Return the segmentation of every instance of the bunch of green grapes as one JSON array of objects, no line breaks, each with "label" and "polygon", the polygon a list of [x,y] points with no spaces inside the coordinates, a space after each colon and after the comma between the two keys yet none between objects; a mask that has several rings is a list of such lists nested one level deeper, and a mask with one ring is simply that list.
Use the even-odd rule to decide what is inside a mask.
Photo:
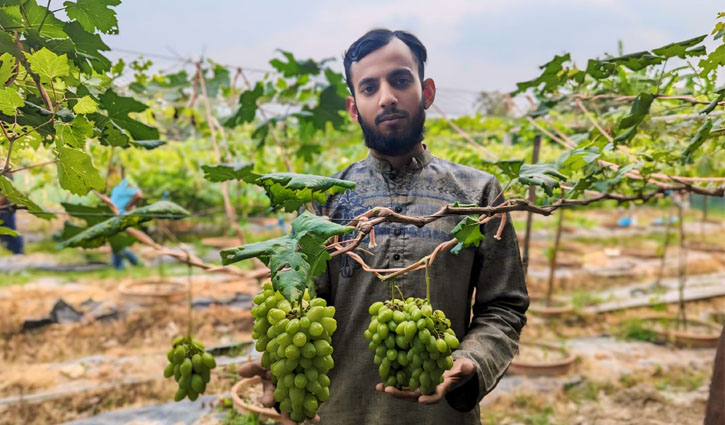
[{"label": "bunch of green grapes", "polygon": [[191,336],[179,336],[174,339],[172,348],[168,351],[167,356],[169,363],[164,370],[164,377],[167,378],[173,376],[177,382],[179,387],[175,395],[174,400],[178,402],[188,396],[189,400],[195,401],[199,395],[204,393],[206,386],[210,379],[210,370],[216,367],[216,363],[214,357],[209,353],[205,352],[203,344]]},{"label": "bunch of green grapes", "polygon": [[334,366],[332,355],[331,337],[338,325],[334,317],[335,309],[320,298],[311,299],[306,291],[300,303],[292,303],[284,298],[280,292],[274,290],[271,283],[267,283],[256,297],[251,312],[255,319],[253,330],[253,337],[256,341],[256,351],[263,353],[260,361],[263,366],[271,369],[273,376],[272,381],[276,386],[274,398],[279,404],[280,411],[289,412],[291,419],[299,423],[315,416],[320,404],[329,399],[330,378],[325,374]]},{"label": "bunch of green grapes", "polygon": [[369,340],[369,349],[374,352],[374,363],[379,366],[379,374],[385,386],[393,386],[399,389],[406,387],[412,391],[419,390],[421,394],[429,395],[434,392],[437,385],[443,382],[443,372],[451,368],[453,364],[451,352],[459,346],[459,342],[450,326],[450,321],[441,310],[433,310],[429,302],[418,298],[408,298],[404,301],[399,299],[382,302],[376,302],[369,307],[371,321],[364,333],[365,338]]}]

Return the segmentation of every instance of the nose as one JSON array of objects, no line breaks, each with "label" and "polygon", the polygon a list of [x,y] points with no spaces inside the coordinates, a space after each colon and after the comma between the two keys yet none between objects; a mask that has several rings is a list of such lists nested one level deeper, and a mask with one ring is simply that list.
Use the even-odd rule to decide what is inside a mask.
[{"label": "nose", "polygon": [[384,109],[393,107],[397,105],[397,98],[395,92],[391,86],[384,82],[381,86],[380,91],[379,106]]}]

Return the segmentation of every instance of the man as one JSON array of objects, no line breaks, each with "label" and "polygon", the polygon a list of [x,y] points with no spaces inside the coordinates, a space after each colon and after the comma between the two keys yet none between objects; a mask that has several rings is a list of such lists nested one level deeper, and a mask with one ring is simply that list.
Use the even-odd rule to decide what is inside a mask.
[{"label": "man", "polygon": [[[524,314],[529,304],[514,229],[508,219],[500,241],[493,238],[500,221],[495,219],[484,226],[486,238],[480,247],[464,249],[458,256],[448,252],[438,256],[430,269],[432,307],[444,310],[461,342],[460,348],[453,353],[454,363],[433,395],[426,396],[389,387],[383,388],[366,339],[362,336],[369,323],[368,305],[390,297],[389,283],[383,283],[345,255],[329,261],[327,273],[318,280],[318,294],[335,306],[338,329],[332,338],[335,366],[330,372],[330,399],[321,404],[318,413],[320,422],[329,424],[481,424],[478,403],[497,383],[517,351],[520,332],[526,321]],[[357,182],[356,188],[331,198],[317,210],[339,224],[376,206],[386,206],[401,214],[415,216],[428,215],[455,201],[486,206],[502,202],[501,188],[494,177],[484,172],[434,157],[422,142],[426,109],[432,105],[435,97],[435,85],[432,79],[424,79],[425,48],[415,36],[402,31],[373,30],[351,45],[344,58],[346,77],[352,96],[347,99],[347,112],[359,122],[370,153],[367,158],[338,173],[334,177]],[[432,252],[437,245],[451,238],[451,231],[462,216],[448,216],[421,228],[397,223],[385,223],[375,227],[376,247],[363,246],[371,254],[362,254],[368,265],[374,268],[395,268],[407,266]],[[423,270],[398,277],[395,282],[406,296],[425,298],[425,280]],[[262,372],[257,364],[240,367],[243,377]],[[271,396],[267,392],[262,402],[271,402]],[[475,302],[471,311],[471,299],[475,289]]]},{"label": "man", "polygon": [[[143,197],[142,191],[129,182],[126,178],[124,166],[122,164],[120,170],[121,180],[112,190],[110,198],[113,204],[118,208],[119,214],[123,215],[129,210],[133,209]],[[124,248],[116,252],[112,250],[112,263],[115,269],[120,270],[124,269],[124,259],[128,259],[134,266],[140,264],[137,258],[128,248]]]}]

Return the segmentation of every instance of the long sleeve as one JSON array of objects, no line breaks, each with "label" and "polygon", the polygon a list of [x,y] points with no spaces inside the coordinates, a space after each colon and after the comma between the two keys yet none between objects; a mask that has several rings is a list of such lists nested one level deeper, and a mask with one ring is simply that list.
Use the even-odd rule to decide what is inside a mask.
[{"label": "long sleeve", "polygon": [[[494,388],[505,372],[517,352],[520,333],[526,322],[525,313],[529,305],[529,301],[515,232],[509,214],[500,241],[494,238],[500,223],[500,219],[495,219],[484,225],[485,239],[477,249],[471,283],[475,288],[475,296],[472,319],[458,349],[452,353],[454,359],[465,357],[473,361],[476,367],[476,375],[464,385],[448,393],[446,397],[450,405],[456,410],[467,411],[472,409]],[[503,202],[503,195],[499,196],[501,188],[497,180],[493,177],[484,191],[481,205],[497,205]]]}]

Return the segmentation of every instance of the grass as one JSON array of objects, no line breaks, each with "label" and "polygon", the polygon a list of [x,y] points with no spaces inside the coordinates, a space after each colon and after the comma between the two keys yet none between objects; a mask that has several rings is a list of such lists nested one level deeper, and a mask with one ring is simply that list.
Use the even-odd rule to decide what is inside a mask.
[{"label": "grass", "polygon": [[630,318],[624,320],[617,325],[613,333],[615,337],[629,341],[633,341],[656,342],[658,339],[658,335],[653,330],[647,329],[644,325],[642,320],[638,318]]}]

